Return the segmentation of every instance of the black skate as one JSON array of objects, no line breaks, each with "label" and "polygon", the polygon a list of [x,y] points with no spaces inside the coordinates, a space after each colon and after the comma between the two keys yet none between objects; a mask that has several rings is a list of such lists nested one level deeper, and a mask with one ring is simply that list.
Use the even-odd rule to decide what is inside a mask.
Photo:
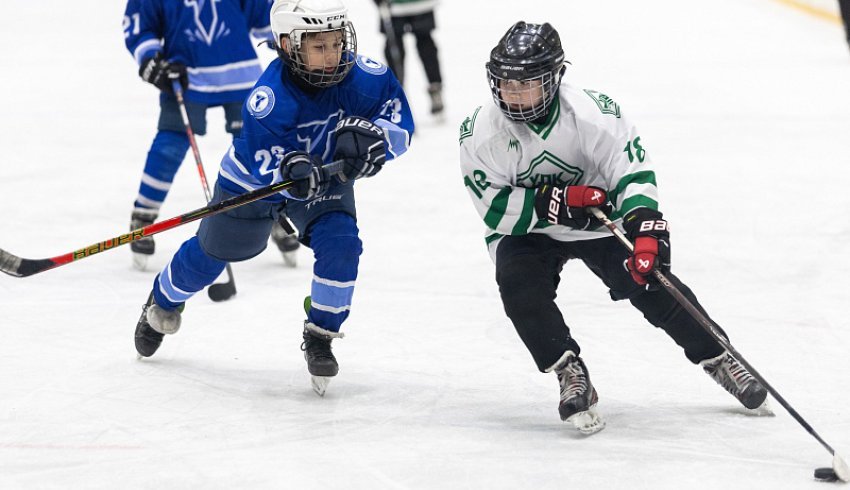
[{"label": "black skate", "polygon": [[165,310],[156,305],[152,293],[143,307],[143,310],[135,330],[135,345],[139,358],[152,356],[157,350],[161,344],[165,334],[174,334],[180,327],[182,306],[176,310]]},{"label": "black skate", "polygon": [[331,378],[337,375],[339,370],[338,364],[331,347],[331,343],[334,338],[342,338],[343,334],[327,330],[305,321],[303,335],[303,342],[301,346],[307,363],[308,371],[311,375],[311,384],[316,393],[323,397]]},{"label": "black skate", "polygon": [[719,356],[711,359],[705,360],[700,363],[705,371],[709,375],[728,392],[734,396],[745,407],[752,410],[758,409],[770,412],[770,410],[766,405],[767,391],[749,372],[746,368],[727,352],[725,352]]},{"label": "black skate", "polygon": [[596,412],[595,407],[598,401],[598,395],[590,380],[588,371],[582,359],[571,351],[567,351],[559,364],[554,369],[560,385],[560,396],[559,413],[562,420],[572,423],[577,430],[584,434],[589,435],[597,432],[605,428],[605,423]]},{"label": "black skate", "polygon": [[431,114],[436,116],[442,114],[444,110],[444,104],[442,94],[442,84],[438,82],[430,84],[428,88],[428,93],[430,97],[431,105]]},{"label": "black skate", "polygon": [[[155,245],[153,237],[146,237],[130,243],[130,247],[133,254],[133,262],[134,268],[141,270],[145,270],[147,265],[148,258],[155,253]],[[131,216],[130,231],[146,227],[154,223],[158,215],[157,211],[153,210],[142,210],[136,209]]]},{"label": "black skate", "polygon": [[278,221],[273,226],[271,234],[271,238],[278,248],[282,255],[285,264],[290,267],[297,267],[297,251],[300,247],[296,232],[293,230],[288,230],[282,226]]}]

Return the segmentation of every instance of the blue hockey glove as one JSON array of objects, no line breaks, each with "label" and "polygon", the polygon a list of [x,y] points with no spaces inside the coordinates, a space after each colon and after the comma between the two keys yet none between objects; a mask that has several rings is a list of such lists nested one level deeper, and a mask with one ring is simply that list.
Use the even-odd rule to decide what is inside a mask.
[{"label": "blue hockey glove", "polygon": [[186,67],[182,64],[169,62],[163,59],[161,53],[157,53],[154,57],[149,57],[142,60],[139,69],[139,76],[145,81],[152,84],[162,91],[170,93],[173,93],[172,80],[176,78],[184,90],[188,87],[188,75]]},{"label": "blue hockey glove", "polygon": [[302,151],[293,151],[285,155],[281,163],[281,174],[283,181],[292,181],[293,185],[284,192],[291,197],[298,200],[310,200],[324,195],[329,186],[329,181],[322,168],[322,161],[318,156],[314,156]]},{"label": "blue hockey glove", "polygon": [[374,176],[380,171],[386,159],[385,140],[383,130],[369,120],[358,116],[351,116],[341,120],[336,127],[336,147],[333,160],[344,160],[343,176],[348,180]]}]

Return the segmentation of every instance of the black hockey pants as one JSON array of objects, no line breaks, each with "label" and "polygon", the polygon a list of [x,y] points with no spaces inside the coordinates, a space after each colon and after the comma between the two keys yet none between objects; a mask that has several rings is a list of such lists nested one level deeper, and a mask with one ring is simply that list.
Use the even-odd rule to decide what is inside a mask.
[{"label": "black hockey pants", "polygon": [[[394,41],[388,38],[385,48],[385,56],[390,67],[401,84],[404,85],[404,61],[406,53],[402,39],[405,33],[412,33],[416,40],[416,48],[422,63],[429,83],[441,83],[442,79],[438,57],[438,50],[431,33],[436,28],[434,11],[408,16],[392,16],[392,23],[400,58],[398,65],[394,62],[390,43]],[[380,29],[386,34],[382,23]]]},{"label": "black hockey pants", "polygon": [[[574,258],[580,259],[608,286],[612,300],[628,299],[652,325],[662,329],[684,350],[687,358],[694,363],[720,355],[724,349],[678,303],[665,289],[649,291],[635,283],[623,264],[628,254],[615,237],[573,242],[560,242],[540,233],[518,236],[504,236],[498,245],[496,256],[496,278],[505,310],[521,338],[532,355],[540,372],[548,369],[569,349],[579,355],[580,347],[572,337],[560,311],[555,303],[556,293],[563,267],[568,260]],[[705,313],[691,290],[672,274],[666,276],[701,312]]]}]

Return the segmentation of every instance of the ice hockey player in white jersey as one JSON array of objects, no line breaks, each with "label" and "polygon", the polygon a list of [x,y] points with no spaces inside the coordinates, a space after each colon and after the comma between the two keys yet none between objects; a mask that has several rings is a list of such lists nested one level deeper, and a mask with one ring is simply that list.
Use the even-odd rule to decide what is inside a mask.
[{"label": "ice hockey player in white jersey", "polygon": [[[579,258],[608,287],[612,300],[628,299],[653,326],[663,329],[684,351],[685,356],[704,370],[748,409],[758,409],[766,400],[767,392],[738,361],[723,349],[665,290],[656,286],[652,272],[657,267],[696,305],[700,305],[691,290],[670,273],[670,232],[659,208],[655,172],[639,133],[613,99],[597,91],[580,89],[562,81],[566,66],[558,32],[549,24],[517,23],[510,28],[492,51],[486,67],[494,104],[478,107],[460,127],[460,162],[465,186],[487,228],[486,242],[496,267],[496,279],[505,310],[541,372],[555,372],[560,385],[559,416],[588,435],[604,428],[604,422],[595,409],[598,397],[579,347],[555,302],[561,272],[568,259]],[[588,210],[592,205],[601,209],[623,229],[636,248],[631,256]]]}]

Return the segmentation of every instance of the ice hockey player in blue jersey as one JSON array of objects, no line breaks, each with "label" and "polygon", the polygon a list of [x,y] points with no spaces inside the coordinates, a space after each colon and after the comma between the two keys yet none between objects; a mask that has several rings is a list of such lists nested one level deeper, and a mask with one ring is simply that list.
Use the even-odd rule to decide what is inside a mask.
[{"label": "ice hockey player in blue jersey", "polygon": [[[131,229],[141,228],[154,222],[190,145],[171,86],[170,76],[178,77],[185,92],[186,106],[193,131],[200,136],[206,133],[206,108],[222,106],[225,114],[227,133],[237,136],[242,126],[241,115],[242,104],[262,72],[262,66],[258,58],[251,38],[272,40],[269,22],[270,0],[128,0],[123,22],[125,45],[138,63],[140,77],[160,90],[160,113],[156,134],[148,154],[131,218]],[[135,267],[144,270],[149,256],[154,253],[154,243],[152,237],[131,243]]]},{"label": "ice hockey player in blue jersey", "polygon": [[[301,241],[312,249],[315,257],[314,272],[303,332],[303,349],[315,391],[323,395],[329,380],[338,373],[338,365],[330,346],[333,339],[342,337],[341,326],[349,315],[362,246],[356,221],[354,189],[355,180],[375,176],[387,162],[406,152],[415,127],[407,100],[398,80],[386,66],[357,53],[355,32],[346,7],[338,0],[275,0],[271,12],[271,24],[280,58],[272,62],[257,82],[243,108],[243,131],[223,158],[212,201],[218,201],[280,181],[292,181],[294,185],[279,194],[202,220],[197,235],[184,243],[154,282],[153,289],[136,327],[135,344],[139,356],[148,357],[157,351],[165,334],[174,334],[180,326],[182,306],[191,296],[213,282],[229,262],[249,259],[264,251],[272,225],[281,212],[291,219],[298,229]],[[324,165],[334,161],[343,161],[342,174],[329,175]]]}]

